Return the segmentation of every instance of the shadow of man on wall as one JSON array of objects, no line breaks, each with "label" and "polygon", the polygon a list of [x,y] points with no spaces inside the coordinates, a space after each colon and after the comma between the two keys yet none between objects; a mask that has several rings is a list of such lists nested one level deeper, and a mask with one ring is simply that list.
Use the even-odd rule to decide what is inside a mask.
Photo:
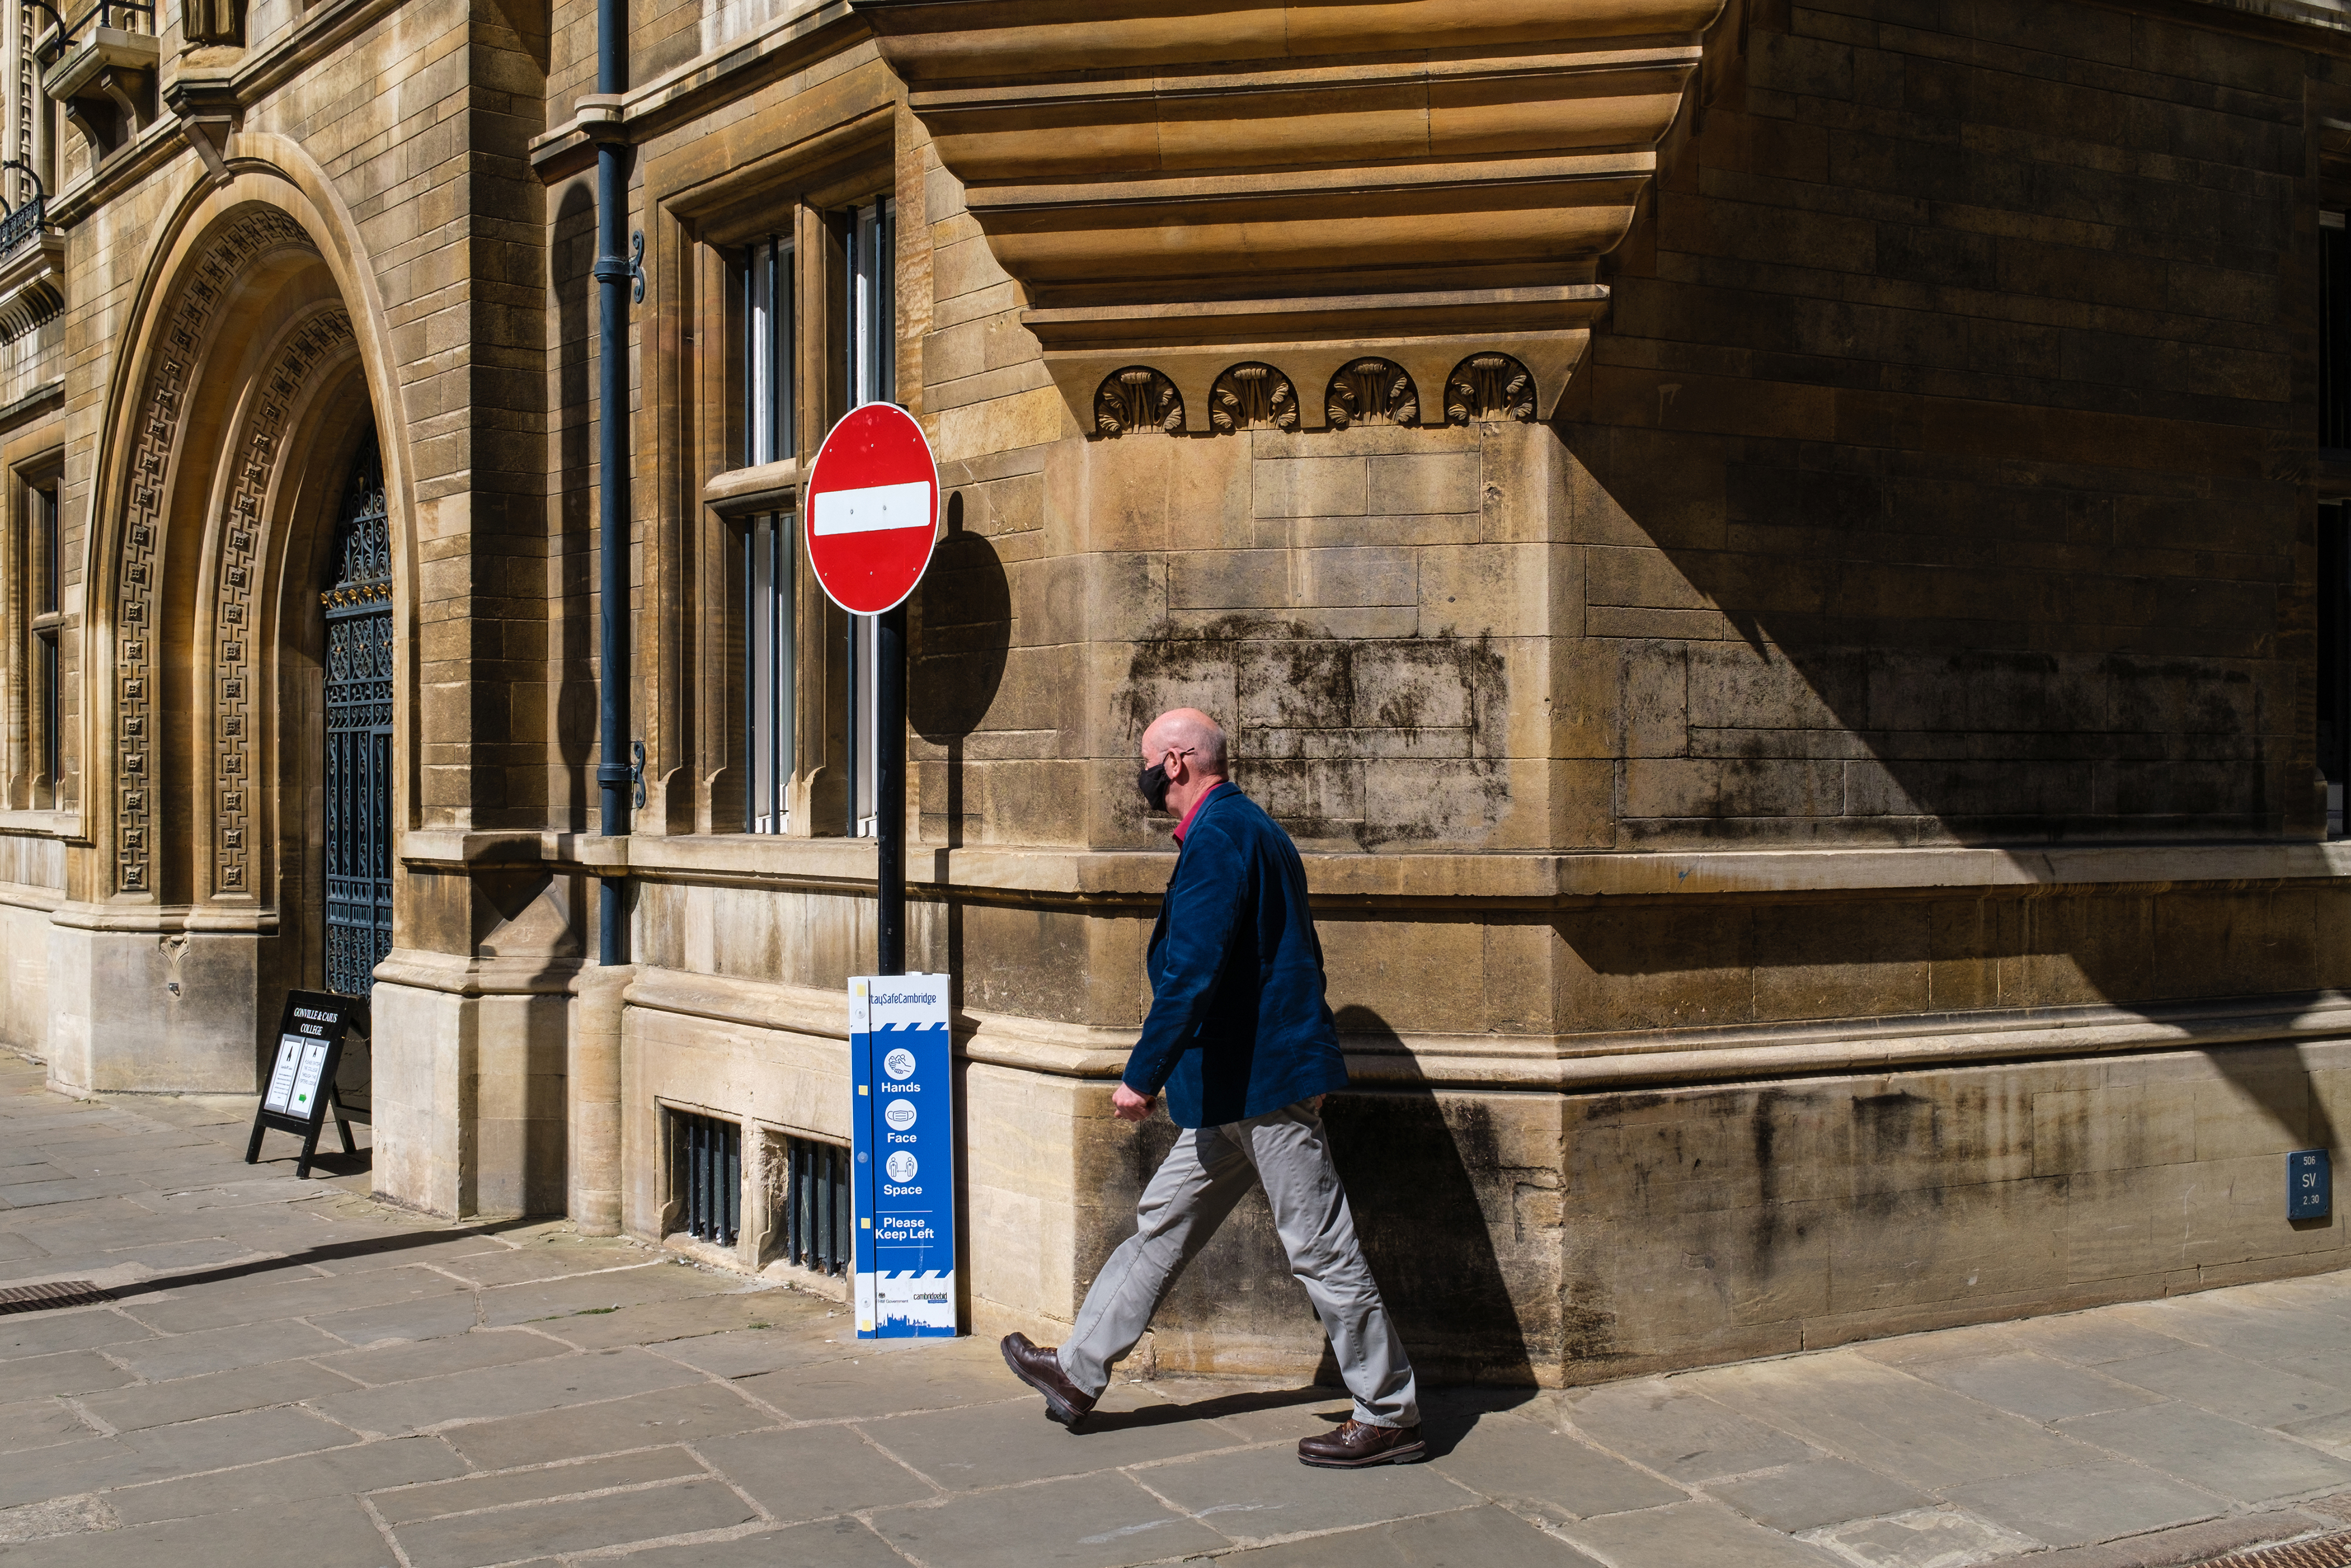
[{"label": "shadow of man on wall", "polygon": [[1339,1031],[1353,1046],[1386,1049],[1408,1078],[1354,1088],[1329,1098],[1322,1110],[1332,1150],[1368,1260],[1425,1384],[1533,1385],[1522,1319],[1511,1297],[1479,1191],[1480,1183],[1505,1202],[1509,1186],[1486,1107],[1466,1097],[1447,1103],[1419,1075],[1400,1039],[1374,1009],[1350,1004],[1336,1014]]},{"label": "shadow of man on wall", "polygon": [[[1446,1452],[1485,1412],[1524,1403],[1537,1382],[1528,1350],[1528,1330],[1495,1244],[1495,1224],[1510,1225],[1510,1213],[1490,1219],[1479,1193],[1507,1206],[1513,1191],[1487,1105],[1477,1097],[1444,1097],[1419,1075],[1412,1055],[1384,1019],[1369,1007],[1349,1004],[1335,1015],[1340,1035],[1357,1051],[1370,1047],[1395,1065],[1400,1076],[1332,1095],[1322,1108],[1333,1154],[1368,1260],[1415,1365],[1423,1395],[1425,1432],[1437,1452]],[[1337,1382],[1336,1365],[1326,1348],[1317,1381]]]},{"label": "shadow of man on wall", "polygon": [[[991,540],[967,528],[966,496],[959,490],[946,497],[944,530],[911,604],[908,718],[917,738],[907,758],[919,784],[920,843],[961,847],[972,812],[967,807],[967,750],[972,735],[985,725],[1003,684],[1014,625],[1009,578]],[[950,894],[935,905],[915,905],[911,958],[955,977],[952,1002],[959,1016],[973,1001],[965,992],[967,967],[965,905]],[[956,1139],[955,1221],[959,1235],[975,1235],[969,1207],[969,1136]],[[965,1078],[970,1063],[959,1059],[956,1066],[956,1125],[967,1128]],[[958,1312],[970,1322],[971,1270],[958,1271]],[[945,881],[947,857],[939,854],[931,861],[934,874]],[[918,854],[914,870],[919,879],[923,862]]]},{"label": "shadow of man on wall", "polygon": [[[1322,1109],[1332,1152],[1369,1263],[1414,1364],[1423,1399],[1425,1433],[1435,1453],[1447,1452],[1485,1411],[1508,1408],[1530,1398],[1536,1382],[1523,1323],[1479,1195],[1481,1185],[1507,1202],[1510,1186],[1486,1108],[1477,1098],[1442,1098],[1433,1086],[1407,1076],[1332,1094]],[[1274,1359],[1320,1330],[1312,1306],[1292,1276],[1261,1189],[1252,1189],[1182,1276],[1154,1323],[1157,1339],[1196,1339],[1212,1354],[1245,1355],[1249,1346]],[[1155,1114],[1125,1147],[1133,1169],[1122,1173],[1138,1192],[1173,1144],[1177,1129]],[[1340,1032],[1355,1048],[1388,1046],[1398,1063],[1411,1061],[1393,1030],[1367,1007],[1349,1006],[1336,1016]],[[1336,1387],[1342,1380],[1326,1340],[1321,1347],[1315,1383]],[[1132,1229],[1132,1220],[1103,1239],[1104,1253]]]}]

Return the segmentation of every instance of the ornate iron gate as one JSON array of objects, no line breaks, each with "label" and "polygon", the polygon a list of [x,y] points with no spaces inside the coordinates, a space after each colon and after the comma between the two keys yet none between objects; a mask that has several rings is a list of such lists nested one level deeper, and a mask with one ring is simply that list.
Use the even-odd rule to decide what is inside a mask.
[{"label": "ornate iron gate", "polygon": [[392,949],[392,738],[393,664],[389,532],[379,453],[372,436],[357,457],[339,524],[334,556],[336,580],[322,593],[327,632],[326,713],[326,986],[333,992],[364,997],[371,990],[373,967]]}]

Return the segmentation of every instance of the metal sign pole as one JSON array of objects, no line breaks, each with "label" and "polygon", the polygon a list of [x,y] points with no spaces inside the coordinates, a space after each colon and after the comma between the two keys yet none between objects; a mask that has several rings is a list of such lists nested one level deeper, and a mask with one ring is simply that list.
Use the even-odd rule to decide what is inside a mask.
[{"label": "metal sign pole", "polygon": [[905,791],[906,612],[903,601],[876,618],[876,686],[875,803],[877,850],[877,971],[883,976],[905,974],[904,795]]},{"label": "metal sign pole", "polygon": [[[868,402],[845,413],[825,437],[809,471],[804,495],[809,566],[830,600],[851,616],[874,616],[872,671],[852,668],[852,691],[871,679],[875,728],[872,784],[877,884],[877,973],[893,977],[905,974],[904,844],[907,663],[905,600],[920,583],[935,547],[940,512],[936,460],[919,424],[905,410],[889,402]],[[852,716],[850,755],[853,761],[862,742]],[[852,813],[865,791],[858,779],[850,790]]]}]

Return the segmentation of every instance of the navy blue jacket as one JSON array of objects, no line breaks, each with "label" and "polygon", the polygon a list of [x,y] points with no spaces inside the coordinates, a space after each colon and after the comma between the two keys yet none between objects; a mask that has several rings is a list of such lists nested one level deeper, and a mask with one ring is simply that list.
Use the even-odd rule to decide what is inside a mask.
[{"label": "navy blue jacket", "polygon": [[1186,829],[1147,954],[1154,1002],[1123,1078],[1129,1088],[1146,1096],[1165,1090],[1169,1115],[1181,1127],[1217,1125],[1263,1114],[1346,1085],[1347,1076],[1326,996],[1322,956],[1311,918],[1302,862],[1288,834],[1239,789],[1225,781],[1200,803]]}]

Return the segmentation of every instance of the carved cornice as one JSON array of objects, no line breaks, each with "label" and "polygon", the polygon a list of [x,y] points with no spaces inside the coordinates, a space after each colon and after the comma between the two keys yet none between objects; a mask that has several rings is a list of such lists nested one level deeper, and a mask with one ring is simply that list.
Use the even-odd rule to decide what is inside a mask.
[{"label": "carved cornice", "polygon": [[1350,363],[1332,377],[1325,399],[1326,419],[1332,428],[1345,428],[1360,423],[1408,425],[1419,423],[1417,389],[1410,374],[1391,361],[1378,358],[1367,358]]},{"label": "carved cornice", "polygon": [[[1194,433],[1208,430],[1217,378],[1239,362],[1275,364],[1299,387],[1320,389],[1369,352],[1400,365],[1421,390],[1424,423],[1437,423],[1441,381],[1471,353],[1509,355],[1531,374],[1538,415],[1547,417],[1607,300],[1595,266],[1628,230],[1724,0],[1396,0],[1370,4],[1249,0],[1206,7],[1189,0],[856,0],[999,262],[1027,291],[1025,316],[1073,413],[1093,429],[1104,378],[1143,365],[1171,379]],[[1305,423],[1321,424],[1330,404],[1302,398]]]},{"label": "carved cornice", "polygon": [[53,231],[43,229],[0,265],[0,342],[10,342],[64,313],[66,276],[63,237]]}]

